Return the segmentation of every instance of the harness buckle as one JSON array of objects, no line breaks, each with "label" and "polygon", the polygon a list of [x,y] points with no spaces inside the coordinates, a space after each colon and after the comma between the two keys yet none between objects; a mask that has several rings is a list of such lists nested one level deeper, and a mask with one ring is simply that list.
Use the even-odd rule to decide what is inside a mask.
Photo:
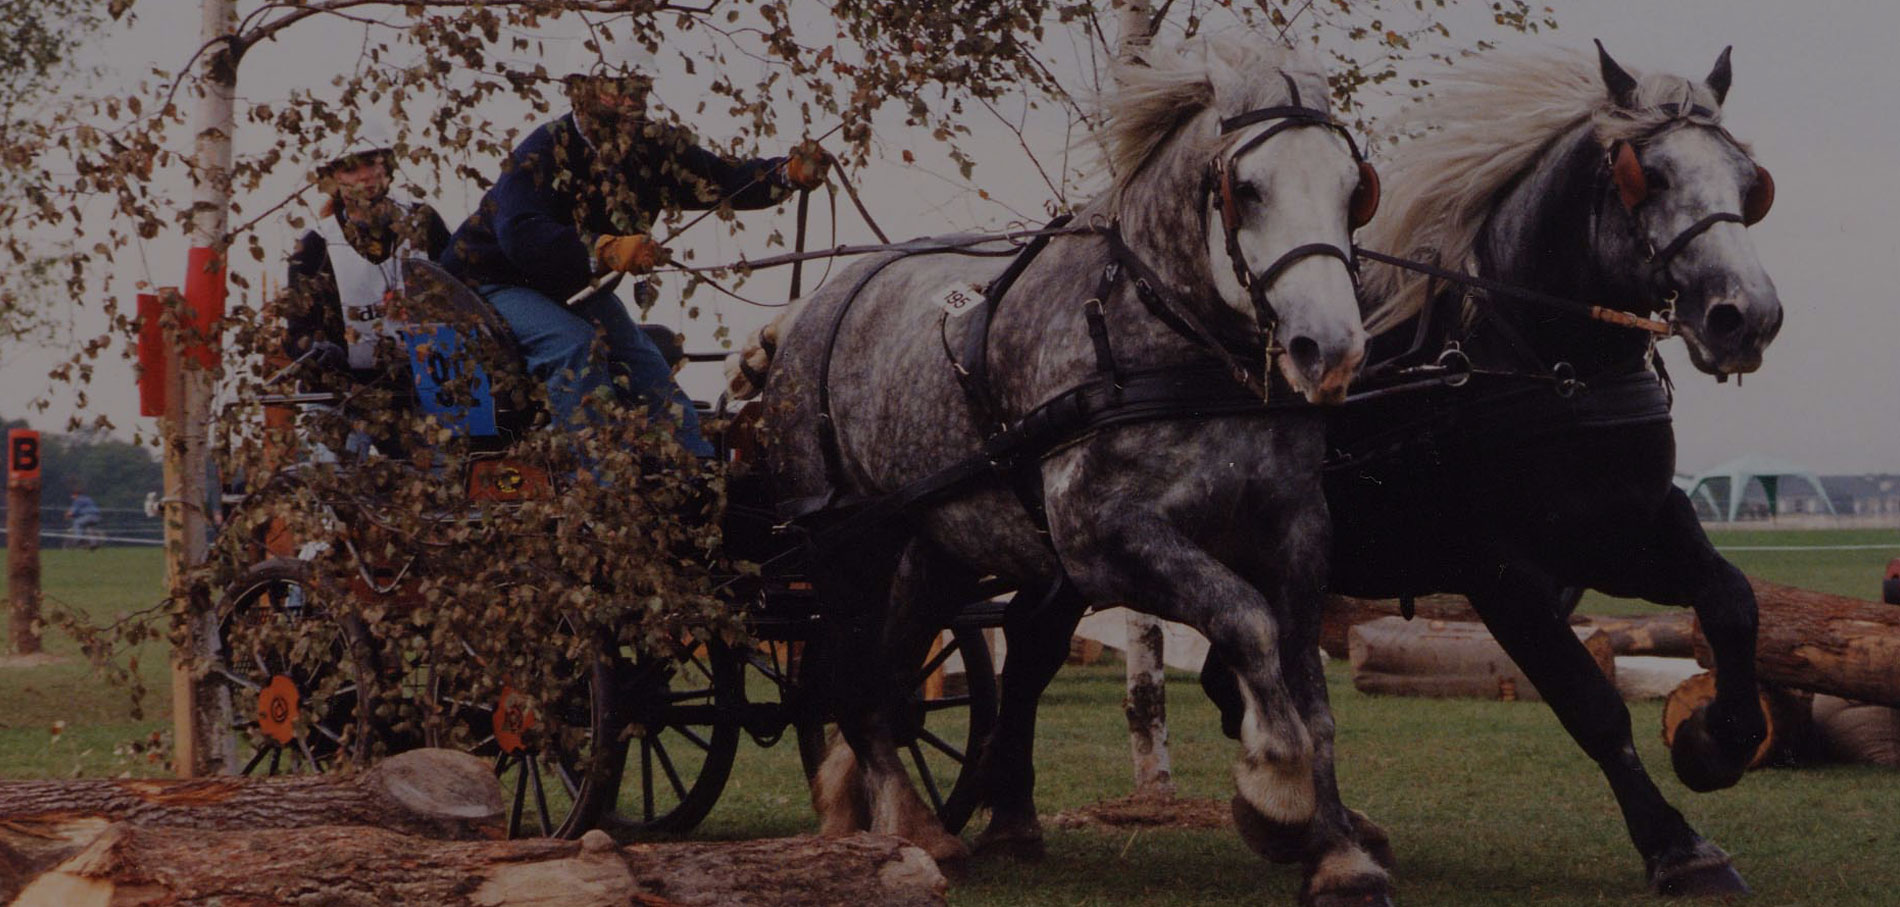
[{"label": "harness buckle", "polygon": [[1448,342],[1435,361],[1435,365],[1445,370],[1446,376],[1441,379],[1445,386],[1456,388],[1461,387],[1468,383],[1473,373],[1473,364],[1458,342],[1454,340]]},{"label": "harness buckle", "polygon": [[1563,398],[1569,399],[1584,385],[1577,379],[1574,366],[1566,361],[1556,363],[1551,370],[1551,378],[1555,381],[1556,393]]}]

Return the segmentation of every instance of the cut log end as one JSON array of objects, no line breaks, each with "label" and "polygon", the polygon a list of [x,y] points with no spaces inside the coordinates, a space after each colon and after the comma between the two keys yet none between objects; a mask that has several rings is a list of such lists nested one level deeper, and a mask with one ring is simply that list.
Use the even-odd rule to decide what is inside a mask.
[{"label": "cut log end", "polygon": [[[1767,724],[1767,735],[1750,760],[1748,768],[1753,769],[1796,761],[1803,751],[1809,726],[1812,695],[1801,691],[1763,685],[1757,692]],[[1696,711],[1714,701],[1716,690],[1715,674],[1703,671],[1682,682],[1666,699],[1662,719],[1662,738],[1666,746],[1673,747],[1679,729]]]}]

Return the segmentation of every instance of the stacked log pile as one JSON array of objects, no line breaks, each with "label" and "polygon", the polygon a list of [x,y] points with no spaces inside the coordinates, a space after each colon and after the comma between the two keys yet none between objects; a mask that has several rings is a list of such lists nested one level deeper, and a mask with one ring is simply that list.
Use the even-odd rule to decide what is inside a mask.
[{"label": "stacked log pile", "polygon": [[[1537,700],[1539,694],[1481,623],[1420,618],[1409,622],[1399,617],[1385,617],[1352,627],[1348,638],[1354,688],[1366,693],[1451,698],[1477,698],[1507,700]],[[1608,677],[1615,677],[1614,653],[1608,634],[1586,625],[1573,628]]]},{"label": "stacked log pile", "polygon": [[[1693,650],[1693,618],[1687,610],[1642,617],[1575,616],[1571,620],[1572,626],[1587,626],[1605,632],[1616,655],[1691,657]],[[1349,634],[1352,627],[1382,618],[1401,615],[1400,602],[1393,600],[1364,599],[1346,596],[1330,596],[1322,621],[1320,646],[1333,658],[1348,658]],[[1431,595],[1417,598],[1414,609],[1415,619],[1478,624],[1481,620],[1464,597],[1456,595]]]},{"label": "stacked log pile", "polygon": [[[1821,752],[1837,759],[1900,767],[1900,666],[1900,607],[1796,588],[1750,578],[1758,603],[1759,624],[1756,665],[1765,703],[1770,703],[1771,739],[1758,754],[1758,765]],[[1713,699],[1713,674],[1708,681],[1693,677],[1672,693],[1665,711],[1664,741],[1672,740],[1675,723]],[[1714,658],[1699,631],[1694,638],[1695,657],[1702,666],[1712,668]]]},{"label": "stacked log pile", "polygon": [[922,850],[885,836],[620,846],[598,830],[579,841],[497,840],[502,793],[486,761],[445,750],[421,750],[397,756],[360,775],[257,779],[25,782],[0,785],[0,902],[21,905],[256,903],[511,905],[729,905],[799,907],[845,903],[942,905],[946,884],[936,865]]}]

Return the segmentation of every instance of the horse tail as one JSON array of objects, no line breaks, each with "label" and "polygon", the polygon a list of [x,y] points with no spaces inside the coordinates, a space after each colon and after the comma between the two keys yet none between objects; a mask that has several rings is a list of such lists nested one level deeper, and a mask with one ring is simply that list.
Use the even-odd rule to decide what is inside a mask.
[{"label": "horse tail", "polygon": [[740,351],[727,358],[725,371],[728,383],[728,393],[731,399],[742,400],[753,398],[762,392],[781,337],[802,306],[801,300],[776,318],[749,336]]}]

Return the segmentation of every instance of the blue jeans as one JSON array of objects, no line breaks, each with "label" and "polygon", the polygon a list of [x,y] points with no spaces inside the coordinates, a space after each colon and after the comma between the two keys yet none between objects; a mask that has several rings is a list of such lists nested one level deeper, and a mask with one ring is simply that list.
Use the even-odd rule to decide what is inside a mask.
[{"label": "blue jeans", "polygon": [[[700,457],[714,457],[715,451],[702,435],[692,402],[673,380],[672,371],[657,346],[635,324],[618,298],[610,293],[597,293],[571,309],[532,288],[486,284],[477,289],[506,321],[514,334],[531,375],[546,385],[556,425],[572,426],[584,397],[603,387],[623,382],[631,403],[645,406],[653,419],[676,426],[675,437],[688,452]],[[609,361],[604,368],[589,356],[597,326],[604,331]]]}]

